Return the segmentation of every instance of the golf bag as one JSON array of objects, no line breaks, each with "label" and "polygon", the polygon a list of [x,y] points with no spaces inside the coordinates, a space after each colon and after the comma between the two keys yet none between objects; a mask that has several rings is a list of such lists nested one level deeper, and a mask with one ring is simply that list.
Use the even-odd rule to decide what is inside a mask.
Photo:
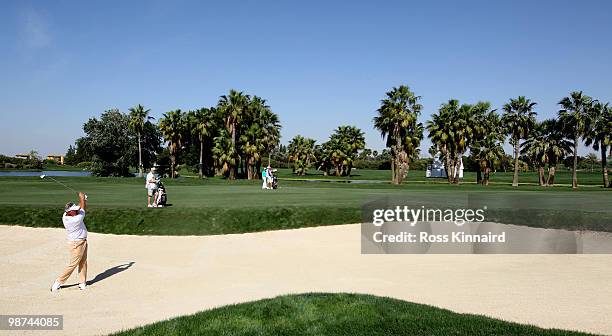
[{"label": "golf bag", "polygon": [[157,190],[155,194],[154,203],[154,205],[159,206],[165,206],[167,202],[167,195],[165,187],[161,181],[157,183]]},{"label": "golf bag", "polygon": [[278,187],[278,180],[276,176],[274,176],[272,182],[272,189],[277,189]]}]

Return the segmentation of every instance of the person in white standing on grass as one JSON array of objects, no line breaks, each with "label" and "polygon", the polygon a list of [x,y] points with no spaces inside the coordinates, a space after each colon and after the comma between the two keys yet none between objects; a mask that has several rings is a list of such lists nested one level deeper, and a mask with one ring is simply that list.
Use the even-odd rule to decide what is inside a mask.
[{"label": "person in white standing on grass", "polygon": [[151,171],[146,175],[146,179],[145,186],[147,190],[147,207],[154,207],[154,204],[151,203],[151,198],[155,196],[155,192],[157,191],[157,186],[158,178],[156,173],[156,169],[157,168],[153,167],[149,170]]},{"label": "person in white standing on grass", "polygon": [[87,238],[87,230],[84,221],[86,207],[87,197],[83,192],[79,192],[79,205],[70,202],[65,205],[62,220],[67,232],[68,242],[68,246],[70,254],[70,260],[63,273],[56,279],[51,288],[53,292],[58,291],[62,285],[66,282],[77,266],[78,268],[79,283],[78,287],[82,290],[86,289],[87,265],[87,253],[88,249]]}]

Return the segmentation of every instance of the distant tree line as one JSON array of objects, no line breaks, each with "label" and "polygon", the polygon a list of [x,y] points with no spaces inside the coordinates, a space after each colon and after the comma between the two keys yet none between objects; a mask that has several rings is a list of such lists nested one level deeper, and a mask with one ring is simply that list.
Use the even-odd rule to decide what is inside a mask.
[{"label": "distant tree line", "polygon": [[[98,118],[89,119],[84,125],[85,136],[78,139],[66,154],[66,163],[86,165],[98,176],[127,176],[135,166],[141,176],[146,168],[158,163],[161,172],[176,178],[179,166],[195,167],[200,177],[217,175],[231,179],[242,178],[257,179],[263,165],[272,164],[278,167],[290,167],[296,175],[305,175],[312,167],[325,175],[349,176],[354,168],[391,169],[391,182],[400,185],[411,169],[423,170],[433,159],[421,157],[420,146],[426,132],[432,144],[428,154],[441,158],[447,172],[449,183],[460,183],[459,172],[461,167],[476,171],[478,183],[489,184],[491,172],[513,170],[513,186],[518,186],[520,172],[531,168],[538,172],[540,186],[553,185],[557,166],[564,165],[571,167],[573,188],[578,188],[577,170],[600,163],[603,186],[611,187],[607,172],[607,157],[612,154],[612,107],[577,91],[560,100],[557,119],[536,121],[535,103],[523,96],[510,99],[499,112],[487,102],[468,104],[452,99],[440,106],[425,123],[419,121],[422,111],[421,98],[403,84],[386,93],[373,120],[374,127],[379,130],[387,146],[381,153],[367,149],[363,131],[353,125],[338,126],[326,142],[319,144],[313,139],[298,134],[285,145],[280,144],[280,121],[263,98],[234,90],[220,97],[216,105],[186,112],[175,110],[167,112],[156,124],[144,106],[138,104],[125,113],[115,109],[106,111]],[[582,159],[576,154],[580,141],[600,153],[600,160],[593,153]],[[513,147],[512,156],[505,153],[503,146],[506,141]]]},{"label": "distant tree line", "polygon": [[[560,164],[572,168],[572,188],[578,188],[577,170],[600,163],[603,187],[612,187],[608,177],[608,156],[612,156],[612,109],[608,103],[602,103],[577,90],[559,101],[560,107],[557,118],[537,122],[534,109],[537,104],[523,96],[510,99],[499,114],[488,102],[478,102],[474,104],[461,104],[457,99],[451,99],[439,108],[424,125],[418,121],[423,107],[420,103],[421,97],[412,92],[408,86],[402,85],[387,92],[373,120],[375,128],[379,130],[386,143],[386,148],[381,155],[372,156],[372,151],[366,148],[362,131],[352,126],[339,126],[327,142],[317,145],[315,140],[298,135],[291,140],[287,148],[279,148],[287,152],[285,157],[279,156],[280,161],[291,163],[294,173],[304,175],[310,167],[315,167],[326,175],[333,171],[336,176],[350,175],[354,166],[391,170],[391,182],[400,185],[411,169],[423,170],[432,159],[421,159],[420,146],[426,130],[432,143],[429,153],[432,157],[439,157],[444,165],[449,183],[459,184],[461,167],[477,172],[477,182],[485,185],[489,184],[491,173],[497,170],[514,171],[512,186],[519,186],[519,171],[527,171],[531,167],[538,172],[540,186],[553,186],[556,170]],[[576,154],[580,140],[600,153],[600,161],[594,153],[582,158]],[[513,148],[512,157],[506,154],[503,147],[506,140]]]},{"label": "distant tree line", "polygon": [[[561,162],[565,162],[570,155],[572,159],[572,188],[578,188],[577,172],[579,159],[577,152],[580,141],[601,153],[602,182],[605,187],[610,187],[607,170],[607,156],[612,154],[612,110],[607,103],[602,103],[584,94],[579,90],[560,100],[558,118],[537,122],[535,109],[536,103],[522,96],[512,99],[503,106],[501,115],[486,102],[479,102],[475,104],[461,104],[456,100],[452,99],[442,105],[426,124],[429,138],[433,145],[429,152],[442,158],[450,183],[459,183],[459,171],[467,151],[478,166],[478,183],[489,184],[490,173],[506,160],[503,145],[506,138],[513,147],[514,174],[512,186],[518,186],[519,173],[521,160],[538,168],[540,186],[554,185],[555,167]],[[385,138],[392,157],[392,182],[399,185],[405,177],[410,164],[419,156],[419,147],[424,128],[417,120],[421,112],[420,97],[411,92],[406,85],[390,90],[382,102],[373,123]],[[549,173],[545,177],[546,167]]]}]

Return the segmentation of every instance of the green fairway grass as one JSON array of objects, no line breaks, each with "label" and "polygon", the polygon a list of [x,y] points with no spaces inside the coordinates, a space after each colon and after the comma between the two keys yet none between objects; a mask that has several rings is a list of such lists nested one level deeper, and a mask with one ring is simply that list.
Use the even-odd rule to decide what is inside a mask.
[{"label": "green fairway grass", "polygon": [[584,333],[552,329],[544,329],[533,326],[514,323],[472,314],[459,314],[445,309],[388,298],[365,295],[339,293],[341,294],[311,294],[289,295],[247,303],[232,305],[184,316],[113,334],[119,336],[156,335],[287,335],[334,335],[365,336],[382,335],[386,336],[403,335],[559,335],[588,335]]},{"label": "green fairway grass", "polygon": [[[370,180],[389,181],[392,173],[388,170],[377,170],[355,169],[350,176],[338,176],[332,175],[324,176],[321,171],[313,170],[309,170],[305,176],[300,176],[294,175],[290,169],[283,168],[277,170],[277,176],[281,179],[291,179],[295,180],[308,179],[337,180]],[[600,171],[578,171],[579,183],[584,186],[602,186],[602,175]],[[410,171],[404,183],[418,182],[423,183],[447,183],[447,180],[443,178],[425,178],[425,171]],[[511,184],[513,176],[513,172],[507,172],[499,171],[491,174],[491,184]],[[565,185],[570,186],[572,176],[570,170],[559,170],[555,177],[555,183],[561,186]],[[520,172],[519,182],[523,184],[538,185],[538,172]],[[466,171],[464,174],[463,183],[476,183],[476,172],[470,172]]]},{"label": "green fairway grass", "polygon": [[[218,178],[199,179],[186,177],[174,180],[166,179],[168,201],[172,206],[161,209],[146,208],[146,190],[142,178],[55,177],[60,181],[89,194],[89,210],[86,222],[90,231],[105,233],[162,235],[201,235],[235,233],[361,222],[363,204],[381,198],[395,199],[437,207],[461,206],[470,197],[490,198],[497,208],[515,208],[504,200],[510,195],[527,200],[522,206],[538,206],[545,203],[547,209],[556,212],[569,209],[582,212],[578,216],[595,219],[592,226],[577,225],[570,221],[557,222],[553,220],[526,221],[524,225],[558,228],[612,231],[610,224],[612,191],[593,185],[574,190],[566,186],[542,187],[535,185],[523,185],[518,188],[511,187],[508,182],[485,186],[469,183],[450,185],[440,180],[409,181],[400,186],[383,183],[347,183],[281,180],[281,188],[277,190],[262,190],[260,180],[245,180],[229,181]],[[42,227],[61,227],[62,206],[69,201],[76,201],[76,195],[50,180],[36,177],[0,177],[0,223]],[[364,177],[374,181],[380,171],[364,171]],[[568,177],[560,173],[560,179]],[[530,215],[528,219],[538,218]]]}]

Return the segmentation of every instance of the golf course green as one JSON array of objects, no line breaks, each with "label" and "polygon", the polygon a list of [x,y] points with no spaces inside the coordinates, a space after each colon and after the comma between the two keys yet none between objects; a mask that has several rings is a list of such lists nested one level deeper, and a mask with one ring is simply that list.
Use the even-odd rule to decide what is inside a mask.
[{"label": "golf course green", "polygon": [[361,336],[383,335],[388,336],[401,335],[588,335],[583,333],[552,329],[546,329],[504,321],[477,315],[455,313],[451,311],[426,305],[412,303],[395,299],[367,295],[349,294],[302,294],[284,296],[247,303],[232,305],[184,316],[113,334],[119,336],[154,335],[301,335],[338,335]]},{"label": "golf course green", "polygon": [[[572,221],[527,221],[525,225],[572,229],[586,229],[610,231],[609,219],[611,214],[612,192],[599,186],[600,173],[579,173],[580,189],[573,191],[568,184],[572,175],[568,172],[559,172],[557,179],[559,184],[553,187],[539,187],[536,173],[521,174],[521,184],[517,189],[510,185],[511,173],[496,173],[490,186],[476,185],[474,173],[467,173],[461,185],[449,185],[444,179],[425,179],[420,171],[411,172],[408,179],[400,186],[388,184],[389,171],[362,170],[349,177],[322,176],[314,172],[305,176],[292,175],[289,170],[279,170],[280,188],[276,190],[262,190],[259,180],[242,180],[230,181],[218,178],[199,179],[190,177],[163,180],[167,186],[169,207],[154,209],[146,208],[146,192],[143,179],[134,178],[61,177],[55,179],[89,195],[89,209],[87,224],[90,231],[104,233],[152,235],[202,235],[236,233],[361,222],[362,206],[369,201],[383,198],[408,200],[437,207],[460,206],[465,199],[474,195],[496,202],[498,207],[505,207],[503,199],[510,196],[526,200],[528,207],[545,204],[545,209],[559,213],[570,208],[583,218],[585,213],[593,226],[574,225]],[[61,227],[62,206],[69,201],[77,201],[73,192],[50,180],[36,177],[0,177],[0,223],[39,227]],[[554,218],[548,211],[546,217]]]}]

